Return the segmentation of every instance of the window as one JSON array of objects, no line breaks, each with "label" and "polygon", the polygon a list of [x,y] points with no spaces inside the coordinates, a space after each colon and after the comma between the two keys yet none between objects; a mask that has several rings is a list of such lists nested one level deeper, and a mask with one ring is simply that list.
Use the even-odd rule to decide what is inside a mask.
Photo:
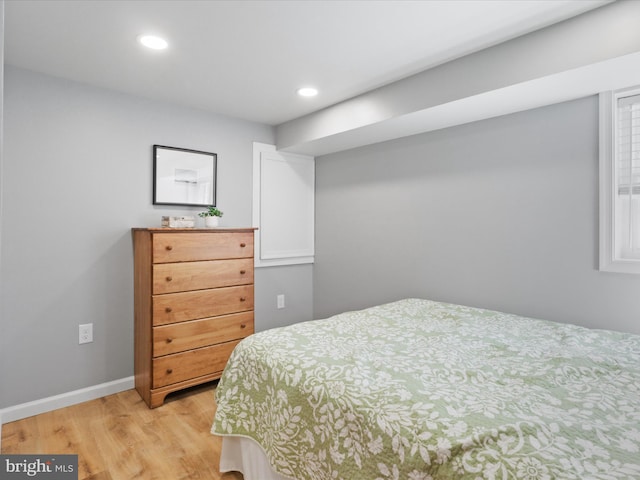
[{"label": "window", "polygon": [[633,273],[640,273],[640,86],[636,88],[600,93],[600,269],[606,271]]}]

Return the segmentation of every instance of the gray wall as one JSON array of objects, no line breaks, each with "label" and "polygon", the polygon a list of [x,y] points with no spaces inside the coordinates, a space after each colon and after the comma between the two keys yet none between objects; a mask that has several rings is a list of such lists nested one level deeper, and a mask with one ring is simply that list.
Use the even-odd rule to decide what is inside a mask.
[{"label": "gray wall", "polygon": [[640,276],[598,272],[598,98],[591,97],[316,158],[316,263],[314,269],[314,313],[316,318],[410,296],[470,305],[563,322],[640,333]]},{"label": "gray wall", "polygon": [[[133,286],[131,226],[159,226],[161,215],[198,213],[201,209],[154,207],[152,203],[152,144],[160,144],[218,152],[218,206],[224,211],[223,226],[250,226],[252,221],[252,142],[275,143],[272,127],[112,92],[7,66],[5,81],[4,170],[2,178],[3,217],[2,222],[0,278],[1,289],[0,306],[0,409],[133,375]],[[256,296],[256,329],[262,329],[311,317],[311,270],[263,269],[256,273],[256,291],[265,293],[273,283],[291,292],[291,300],[298,298],[289,309],[274,311],[275,297]],[[78,324],[94,323],[94,343],[78,346]]]},{"label": "gray wall", "polygon": [[[256,332],[272,328],[285,326],[302,321],[311,320],[313,316],[313,264],[308,264],[300,265],[269,267],[261,267],[255,270],[255,301],[259,308],[256,314],[255,326]],[[280,294],[285,295],[285,309],[277,309],[276,297]]]}]

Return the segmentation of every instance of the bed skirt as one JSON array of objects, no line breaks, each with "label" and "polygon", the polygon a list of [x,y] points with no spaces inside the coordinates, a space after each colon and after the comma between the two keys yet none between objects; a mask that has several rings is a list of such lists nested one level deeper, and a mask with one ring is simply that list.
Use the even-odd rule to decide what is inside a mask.
[{"label": "bed skirt", "polygon": [[268,461],[263,449],[251,438],[235,436],[224,436],[222,439],[222,445],[220,461],[220,473],[235,471],[241,472],[244,476],[244,480],[292,480],[275,472]]}]

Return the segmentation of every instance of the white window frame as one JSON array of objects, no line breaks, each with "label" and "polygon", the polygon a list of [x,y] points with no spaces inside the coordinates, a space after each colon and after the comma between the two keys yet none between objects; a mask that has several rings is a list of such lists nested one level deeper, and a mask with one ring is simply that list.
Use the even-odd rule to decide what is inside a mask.
[{"label": "white window frame", "polygon": [[617,104],[619,98],[640,94],[640,86],[632,88],[603,92],[599,96],[599,106],[600,116],[599,129],[600,147],[599,151],[600,229],[599,267],[601,271],[640,274],[640,259],[617,256],[616,235],[616,206],[615,198],[617,189],[616,180],[617,146],[616,138],[617,120]]},{"label": "white window frame", "polygon": [[[315,157],[276,151],[276,145],[253,142],[253,226],[257,228],[254,245],[255,249],[254,267],[265,267],[314,263],[315,189]],[[275,212],[269,206],[275,207]]]}]

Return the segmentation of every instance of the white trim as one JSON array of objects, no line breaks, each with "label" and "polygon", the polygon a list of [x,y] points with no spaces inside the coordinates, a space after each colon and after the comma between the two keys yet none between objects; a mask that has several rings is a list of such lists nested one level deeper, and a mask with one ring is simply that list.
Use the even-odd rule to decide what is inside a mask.
[{"label": "white trim", "polygon": [[261,260],[287,259],[291,258],[294,259],[300,257],[308,258],[313,259],[313,252],[308,250],[300,252],[291,251],[286,251],[270,253],[264,254],[266,253],[261,253]]},{"label": "white trim", "polygon": [[615,154],[616,144],[614,137],[615,127],[617,123],[617,99],[632,91],[638,90],[637,87],[632,89],[625,89],[614,91],[607,91],[599,94],[599,226],[599,267],[600,271],[640,274],[640,261],[631,259],[621,259],[615,257],[615,220],[614,189],[616,153]]},{"label": "white trim", "polygon": [[612,271],[613,255],[613,221],[614,217],[612,197],[612,181],[614,168],[613,116],[613,91],[599,93],[599,187],[600,191],[599,200],[599,215],[600,219],[599,226],[600,233],[599,258],[599,268],[603,271]]},{"label": "white trim", "polygon": [[260,232],[259,228],[260,224],[260,220],[261,176],[260,166],[261,162],[261,156],[263,152],[276,152],[276,146],[257,142],[253,142],[253,204],[252,217],[253,227],[258,228],[254,240],[254,259],[255,267],[265,266],[259,261],[259,252],[261,251]]},{"label": "white trim", "polygon": [[[254,260],[256,268],[263,267],[304,264],[314,263],[313,233],[311,234],[312,240],[312,244],[303,250],[273,251],[264,251],[261,241],[261,229],[262,217],[261,204],[262,192],[261,188],[262,178],[262,165],[266,158],[273,159],[271,154],[277,154],[285,157],[290,161],[314,161],[313,157],[288,153],[277,152],[276,145],[253,142],[253,212],[252,217],[253,225],[257,230],[254,242]],[[313,213],[310,226],[312,232],[314,227]]]},{"label": "white trim", "polygon": [[134,388],[134,376],[129,377],[69,392],[21,404],[13,406],[0,410],[0,422],[7,423],[43,413],[70,406],[124,391],[129,390]]},{"label": "white trim", "polygon": [[[310,264],[314,263],[314,256],[304,256],[302,257],[295,257],[279,258],[267,259],[263,258],[258,261],[256,260],[254,267],[257,268],[261,267],[284,266],[289,265]],[[256,259],[259,257],[256,254]]]}]

